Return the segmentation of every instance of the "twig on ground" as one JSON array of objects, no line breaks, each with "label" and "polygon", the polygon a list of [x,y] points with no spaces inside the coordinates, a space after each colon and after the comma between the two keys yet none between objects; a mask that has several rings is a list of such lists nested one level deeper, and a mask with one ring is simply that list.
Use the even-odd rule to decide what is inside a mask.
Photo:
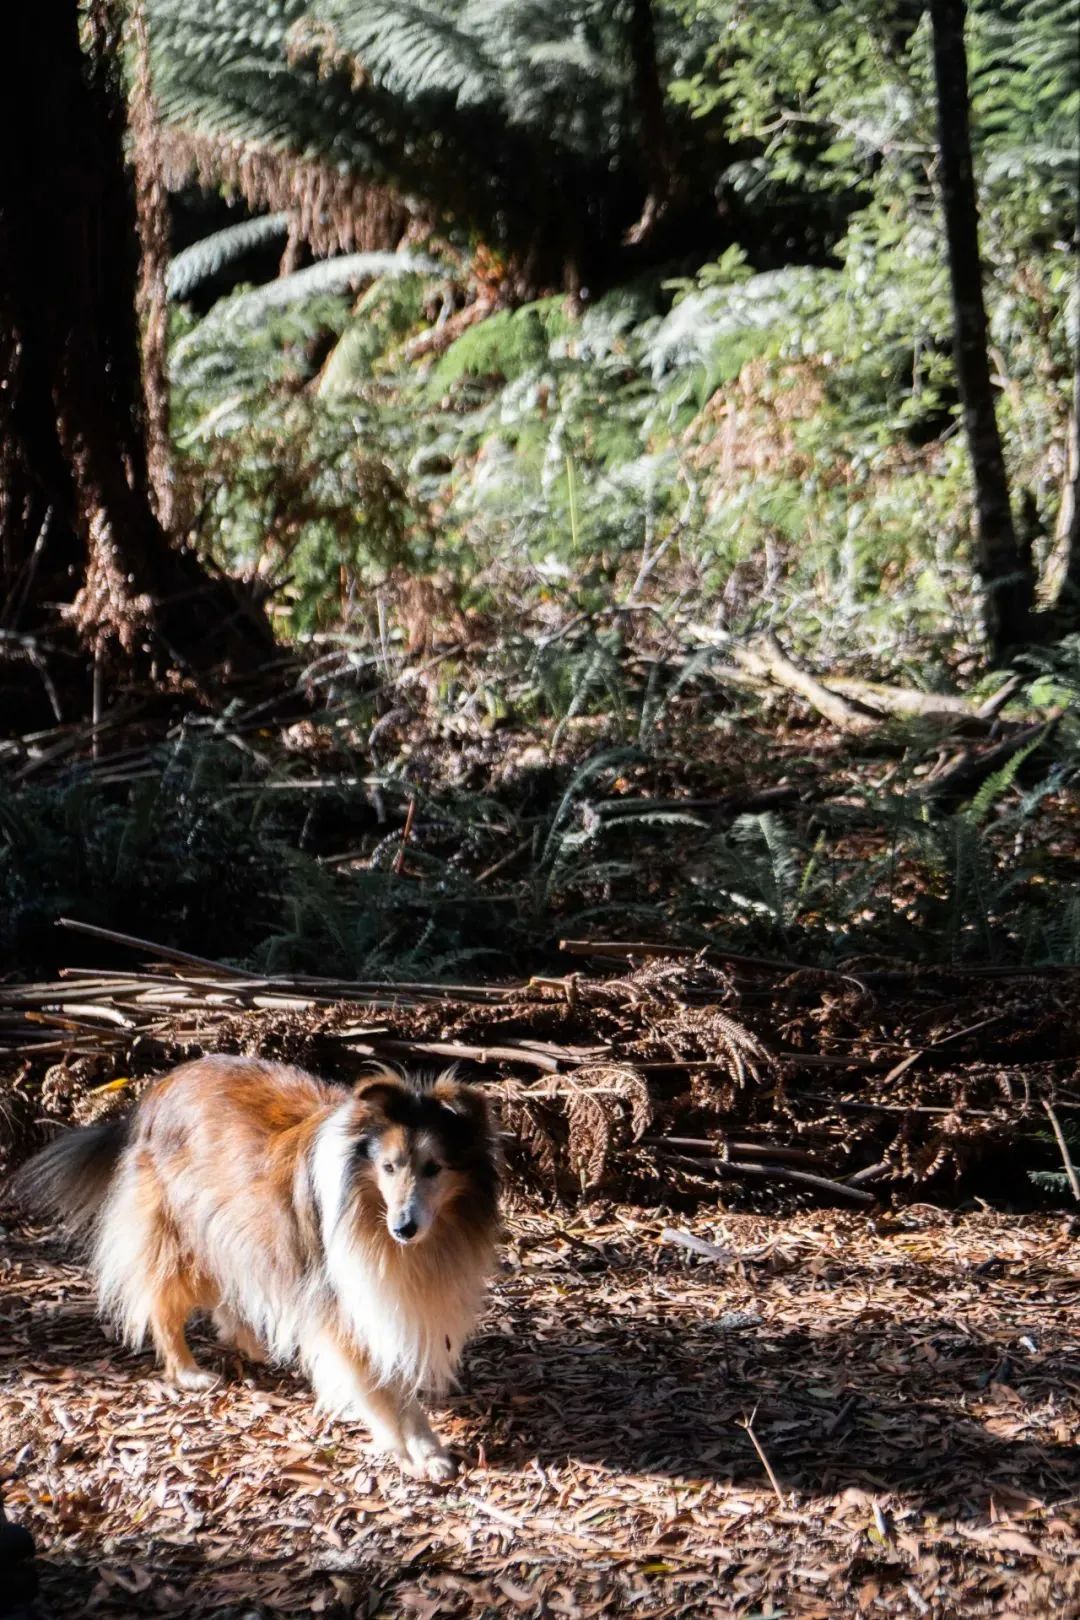
[{"label": "twig on ground", "polygon": [[661,1241],[664,1245],[681,1247],[693,1253],[714,1261],[727,1264],[737,1261],[740,1257],[731,1250],[722,1248],[712,1244],[692,1233],[676,1229],[664,1228],[661,1233]]},{"label": "twig on ground", "polygon": [[754,1431],[753,1424],[757,1414],[756,1406],[749,1419],[743,1420],[740,1424],[746,1431],[763,1466],[778,1501],[782,1507],[786,1505],[784,1496],[774,1471],[764,1450]]},{"label": "twig on ground", "polygon": [[1074,1198],[1080,1204],[1080,1178],[1073,1163],[1063,1131],[1055,1109],[1048,1100],[1044,1100],[1044,1107],[1054,1132],[1063,1161],[1065,1169]]}]

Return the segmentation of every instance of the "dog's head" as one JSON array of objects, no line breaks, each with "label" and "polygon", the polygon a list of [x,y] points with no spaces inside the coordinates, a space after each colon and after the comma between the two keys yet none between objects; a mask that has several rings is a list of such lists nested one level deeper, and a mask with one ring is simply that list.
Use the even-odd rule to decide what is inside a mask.
[{"label": "dog's head", "polygon": [[390,1235],[400,1244],[421,1243],[453,1207],[472,1222],[490,1223],[495,1220],[498,1185],[497,1141],[486,1100],[480,1091],[459,1083],[450,1072],[427,1085],[387,1071],[360,1083],[354,1092],[360,1135],[356,1150],[358,1171],[380,1195]]}]

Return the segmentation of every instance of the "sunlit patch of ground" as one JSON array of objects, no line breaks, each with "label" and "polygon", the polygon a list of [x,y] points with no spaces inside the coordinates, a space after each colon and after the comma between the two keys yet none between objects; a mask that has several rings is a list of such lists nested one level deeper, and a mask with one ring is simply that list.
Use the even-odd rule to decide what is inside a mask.
[{"label": "sunlit patch of ground", "polygon": [[[664,1218],[653,1212],[515,1217],[491,1308],[468,1356],[463,1389],[438,1418],[468,1465],[449,1488],[420,1487],[365,1450],[358,1430],[314,1417],[309,1392],[295,1375],[247,1367],[200,1341],[223,1382],[207,1396],[178,1396],[160,1383],[149,1359],[112,1348],[94,1317],[85,1278],[51,1238],[14,1228],[2,1264],[0,1448],[9,1516],[30,1526],[39,1543],[45,1612],[59,1616],[240,1616],[709,1615],[1074,1616],[1080,1614],[1080,1245],[1061,1216],[950,1215],[921,1205],[894,1218],[815,1212],[779,1218],[726,1213]],[[690,1230],[733,1257],[701,1258],[663,1240],[664,1226]]]}]

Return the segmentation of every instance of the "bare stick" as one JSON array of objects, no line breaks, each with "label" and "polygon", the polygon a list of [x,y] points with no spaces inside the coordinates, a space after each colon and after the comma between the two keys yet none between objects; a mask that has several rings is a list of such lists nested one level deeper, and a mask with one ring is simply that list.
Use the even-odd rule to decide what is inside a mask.
[{"label": "bare stick", "polygon": [[[784,1145],[739,1141],[727,1141],[726,1146],[728,1151],[751,1159],[760,1158],[801,1165],[811,1170],[819,1169],[827,1172],[831,1166],[822,1163],[820,1158],[801,1149]],[[646,1136],[641,1139],[645,1146],[663,1146],[668,1145],[716,1156],[717,1149],[725,1144],[715,1139],[665,1135],[661,1136]]]},{"label": "bare stick", "polygon": [[392,865],[392,870],[395,876],[400,875],[404,866],[406,852],[410,839],[415,815],[416,803],[415,798],[410,798],[407,809],[406,817],[400,840],[399,848]]},{"label": "bare stick", "polygon": [[1061,1154],[1066,1172],[1074,1198],[1080,1203],[1080,1178],[1072,1161],[1060,1122],[1050,1101],[1044,1100],[1044,1107],[1053,1129]]},{"label": "bare stick", "polygon": [[[418,1053],[485,1065],[493,1063],[513,1062],[533,1067],[549,1073],[558,1072],[560,1060],[546,1052],[531,1051],[520,1047],[478,1046],[455,1042],[389,1039],[377,1041],[378,1051],[408,1057]],[[374,1047],[355,1044],[355,1049],[368,1055],[377,1055]]]},{"label": "bare stick", "polygon": [[56,925],[113,943],[148,952],[161,960],[193,965],[232,977],[248,978],[247,972],[207,958],[157,944],[138,937],[68,918],[59,918]]},{"label": "bare stick", "polygon": [[830,690],[811,674],[794,664],[773,636],[769,635],[750,648],[732,648],[736,662],[753,674],[769,679],[802,697],[821,714],[841,730],[854,734],[864,734],[880,725],[880,715],[858,706],[836,692]]},{"label": "bare stick", "polygon": [[722,1175],[731,1175],[741,1178],[783,1182],[806,1186],[865,1205],[877,1203],[874,1195],[844,1183],[784,1166],[769,1164],[750,1164],[705,1156],[671,1155],[691,1169],[710,1168]]},{"label": "bare stick", "polygon": [[828,675],[829,686],[843,696],[892,714],[937,719],[980,721],[984,719],[980,709],[968,699],[957,695],[923,691],[849,677]]},{"label": "bare stick", "polygon": [[757,1406],[748,1420],[745,1420],[739,1425],[745,1429],[761,1461],[776,1497],[781,1506],[785,1506],[785,1498],[772,1467],[753,1429],[753,1424],[757,1414]]}]

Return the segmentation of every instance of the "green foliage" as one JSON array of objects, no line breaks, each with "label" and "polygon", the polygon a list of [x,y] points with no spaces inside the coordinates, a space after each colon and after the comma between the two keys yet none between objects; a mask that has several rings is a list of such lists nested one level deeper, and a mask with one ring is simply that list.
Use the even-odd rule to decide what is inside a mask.
[{"label": "green foliage", "polygon": [[[1067,707],[1066,721],[947,815],[933,812],[919,786],[940,741],[915,729],[885,739],[900,762],[878,778],[867,768],[838,804],[717,818],[680,804],[686,774],[744,744],[736,698],[713,673],[715,634],[775,626],[823,667],[896,669],[930,687],[963,670],[979,635],[971,578],[969,481],[951,358],[951,317],[934,167],[934,115],[927,18],[904,0],[692,0],[656,8],[678,156],[689,187],[707,150],[733,236],[763,209],[790,220],[788,263],[753,253],[750,231],[714,259],[703,251],[604,292],[506,306],[514,287],[562,284],[513,274],[498,252],[512,246],[519,268],[543,245],[578,265],[583,236],[610,246],[637,217],[643,187],[624,9],[540,0],[496,6],[222,2],[209,10],[153,0],[150,9],[169,121],[407,188],[443,228],[426,255],[350,255],[223,299],[201,320],[176,307],[171,352],[178,489],[197,544],[265,584],[285,635],[343,648],[379,673],[384,697],[348,714],[358,738],[349,776],[378,773],[391,802],[415,801],[424,833],[410,850],[411,881],[393,869],[400,844],[384,831],[348,873],[314,866],[289,827],[280,836],[284,899],[255,950],[262,964],[458,963],[492,944],[526,962],[563,927],[636,928],[811,961],[875,952],[945,961],[1080,961],[1080,909],[1061,833],[1062,801],[1074,784],[1080,664],[1070,643],[1029,672],[1028,701]],[[1067,160],[1076,156],[1075,0],[977,0],[968,23],[992,358],[1010,478],[1034,504],[1040,562],[1061,514],[1077,298]],[[391,746],[380,726],[418,707],[421,736]],[[492,900],[478,878],[511,855],[509,889]],[[643,774],[681,784],[638,801],[626,785]],[[509,755],[505,779],[484,773],[509,736]],[[746,770],[770,774],[768,748]],[[219,263],[213,242],[190,263]]]},{"label": "green foliage", "polygon": [[508,383],[546,364],[552,340],[566,336],[574,327],[566,312],[564,298],[554,297],[496,313],[462,334],[432,369],[431,389],[441,391],[466,376],[498,376]]},{"label": "green foliage", "polygon": [[169,265],[167,277],[167,294],[171,300],[187,299],[196,287],[254,248],[287,234],[290,217],[286,211],[241,221],[195,243],[175,256]]},{"label": "green foliage", "polygon": [[[334,162],[341,172],[397,183],[451,211],[452,255],[349,255],[222,301],[193,332],[178,323],[173,355],[178,437],[199,542],[274,585],[288,575],[282,622],[300,632],[349,621],[371,586],[436,573],[456,603],[499,615],[592,611],[671,588],[693,590],[702,616],[728,627],[791,621],[828,656],[863,646],[886,663],[937,636],[960,642],[977,631],[970,582],[970,494],[951,359],[951,314],[934,176],[934,114],[927,17],[904,0],[684,1],[654,8],[670,98],[686,111],[679,153],[689,178],[696,140],[723,158],[718,190],[733,211],[778,206],[794,223],[825,202],[834,220],[827,266],[755,267],[741,245],[669,279],[642,278],[575,309],[556,296],[498,310],[445,343],[442,334],[493,268],[490,250],[471,261],[466,243],[482,212],[487,243],[502,246],[526,214],[544,242],[609,231],[625,166],[638,164],[626,10],[584,3],[416,4],[225,0],[210,10],[154,0],[150,9],[165,114],[174,125]],[[1075,280],[1064,159],[1076,157],[1077,55],[1062,48],[1080,20],[1080,0],[977,0],[969,23],[989,308],[1001,422],[1012,484],[1031,495],[1042,555],[1058,520],[1064,475]],[[602,205],[582,175],[594,161],[608,172]]]},{"label": "green foliage", "polygon": [[[634,101],[629,7],[598,0],[518,0],[494,5],[448,0],[401,4],[378,0],[218,0],[214,5],[191,5],[185,0],[149,0],[147,11],[157,97],[167,123],[211,148],[218,142],[245,153],[239,184],[258,190],[258,159],[302,163],[328,179],[327,192],[344,177],[366,185],[376,182],[423,203],[421,212],[463,244],[474,234],[560,283],[565,265],[591,246],[615,243],[639,214],[647,189],[646,166]],[[663,49],[676,20],[667,7],[656,8]],[[580,225],[565,205],[570,197],[580,210]]]}]

